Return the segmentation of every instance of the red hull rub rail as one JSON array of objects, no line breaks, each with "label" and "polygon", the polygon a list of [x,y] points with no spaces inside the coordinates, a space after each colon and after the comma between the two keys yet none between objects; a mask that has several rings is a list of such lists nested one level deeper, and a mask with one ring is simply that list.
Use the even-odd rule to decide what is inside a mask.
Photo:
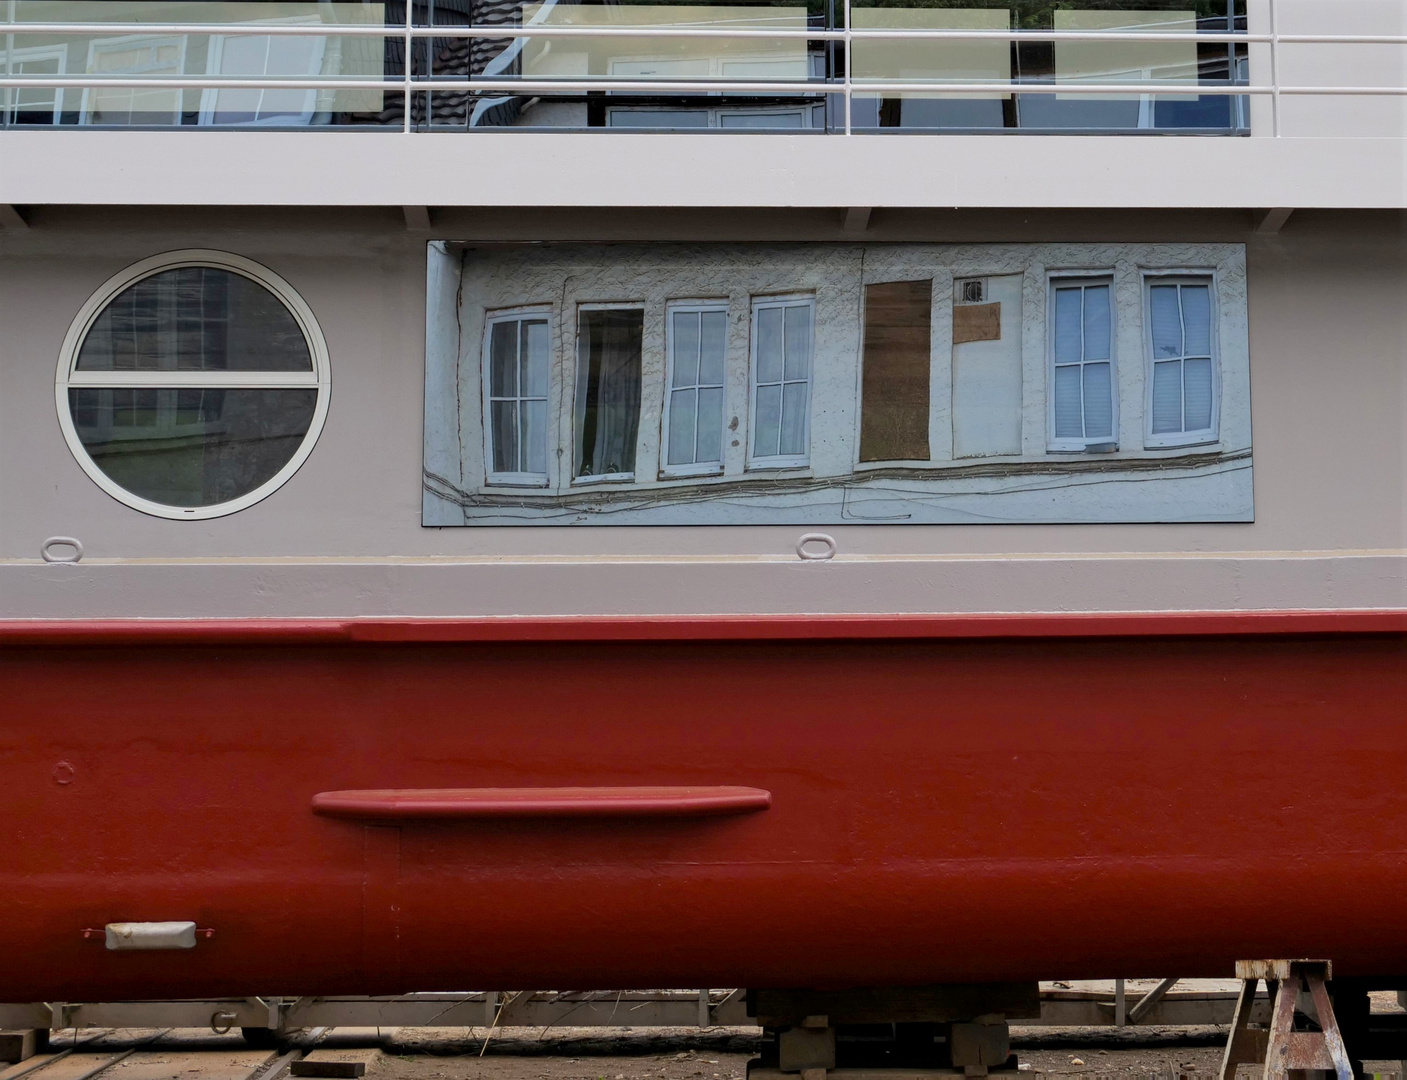
[{"label": "red hull rub rail", "polygon": [[0,620],[0,646],[298,645],[524,642],[988,639],[1331,634],[1399,634],[1407,632],[1407,609],[1372,610],[1291,610],[932,614],[779,614],[757,615],[499,617],[379,617],[290,619],[252,618],[37,620]]},{"label": "red hull rub rail", "polygon": [[322,816],[367,821],[511,819],[538,818],[600,818],[715,817],[755,813],[771,807],[771,792],[759,788],[728,786],[683,786],[679,787],[601,787],[355,790],[321,792],[312,798],[312,811]]}]

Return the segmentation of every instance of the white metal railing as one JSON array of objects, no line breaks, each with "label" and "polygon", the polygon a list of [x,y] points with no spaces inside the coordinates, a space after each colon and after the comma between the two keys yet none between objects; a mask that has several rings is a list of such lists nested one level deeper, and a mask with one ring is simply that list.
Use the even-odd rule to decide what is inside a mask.
[{"label": "white metal railing", "polygon": [[[140,76],[13,74],[7,68],[0,76],[8,116],[10,89],[165,89],[352,90],[400,93],[404,108],[403,132],[415,131],[412,104],[416,93],[469,91],[523,96],[607,92],[655,95],[736,93],[776,96],[834,96],[843,98],[844,132],[851,135],[854,95],[927,94],[955,97],[1001,94],[1109,97],[1159,94],[1270,98],[1272,136],[1281,136],[1280,99],[1286,96],[1407,96],[1407,86],[1280,84],[1282,45],[1407,45],[1407,35],[1341,34],[1278,34],[1275,0],[1268,0],[1269,32],[1001,30],[853,28],[849,0],[845,0],[843,29],[655,26],[414,26],[413,4],[407,3],[405,25],[216,23],[154,23],[0,22],[8,57],[23,38],[36,36],[107,37],[136,33],[153,36],[306,36],[403,40],[407,61],[402,75],[376,78],[187,75]],[[855,41],[938,41],[1191,43],[1265,46],[1269,80],[1261,84],[1203,83],[1182,79],[1128,82],[987,80],[981,81],[908,80],[852,76],[848,62],[840,74],[822,80],[712,78],[500,77],[415,75],[412,59],[416,40],[443,39],[713,39],[828,42],[844,45],[847,58]]]}]

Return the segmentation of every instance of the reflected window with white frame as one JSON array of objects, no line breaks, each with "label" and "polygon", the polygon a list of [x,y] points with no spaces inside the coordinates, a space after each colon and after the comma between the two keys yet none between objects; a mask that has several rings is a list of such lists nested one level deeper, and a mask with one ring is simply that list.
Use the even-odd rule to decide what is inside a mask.
[{"label": "reflected window with white frame", "polygon": [[488,483],[527,486],[547,485],[548,394],[550,347],[550,315],[544,310],[508,312],[490,317],[486,327],[484,353],[486,466]]},{"label": "reflected window with white frame", "polygon": [[[96,40],[90,43],[87,68],[88,74],[141,77],[179,75],[184,72],[187,37],[138,35],[112,39]],[[183,92],[178,88],[123,88],[98,85],[85,90],[82,111],[83,122],[92,125],[176,125],[180,123]]]},{"label": "reflected window with white frame", "polygon": [[[211,74],[243,78],[311,78],[321,74],[327,39],[324,35],[295,35],[231,36],[211,37],[209,68]],[[238,124],[256,126],[310,124],[316,108],[318,90],[278,89],[207,89],[203,94],[200,118],[201,125]],[[320,19],[314,17],[276,21],[280,25],[318,24]]]},{"label": "reflected window with white frame", "polygon": [[1114,391],[1114,319],[1111,278],[1055,278],[1050,282],[1049,311],[1050,384],[1048,389],[1050,430],[1049,449],[1053,451],[1078,451],[1092,449],[1113,449],[1116,442],[1117,403]]},{"label": "reflected window with white frame", "polygon": [[[55,87],[33,86],[6,89],[6,119],[13,124],[31,124],[40,125],[59,124],[61,120],[63,91]],[[67,46],[59,45],[16,49],[9,56],[9,73],[14,76],[38,77],[47,75],[60,76],[66,73]]]},{"label": "reflected window with white frame", "polygon": [[724,381],[728,309],[726,303],[698,304],[684,302],[669,305],[667,330],[668,378],[664,411],[665,457],[662,472],[669,476],[695,475],[722,472]]},{"label": "reflected window with white frame", "polygon": [[752,316],[751,399],[751,436],[749,464],[768,467],[804,466],[809,463],[809,410],[811,383],[815,300],[810,296],[754,298]]},{"label": "reflected window with white frame", "polygon": [[1214,441],[1217,436],[1217,370],[1214,319],[1213,279],[1209,276],[1149,276],[1145,278],[1147,337],[1150,369],[1148,373],[1146,446],[1152,447],[1175,446]]}]

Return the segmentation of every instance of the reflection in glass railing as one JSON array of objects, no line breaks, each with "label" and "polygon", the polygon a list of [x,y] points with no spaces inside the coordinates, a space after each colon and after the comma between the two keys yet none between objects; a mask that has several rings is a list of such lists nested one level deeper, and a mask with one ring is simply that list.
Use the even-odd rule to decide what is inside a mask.
[{"label": "reflection in glass railing", "polygon": [[[380,122],[385,97],[382,90],[310,87],[192,86],[190,82],[382,80],[388,76],[386,38],[380,35],[341,36],[316,32],[325,27],[373,28],[386,26],[385,5],[348,2],[202,2],[198,0],[159,0],[143,2],[72,0],[17,0],[10,5],[8,47],[0,51],[6,76],[50,76],[66,80],[62,86],[8,88],[3,112],[8,125],[175,126],[302,126],[333,123]],[[252,32],[198,32],[205,26],[235,26]],[[173,85],[132,85],[159,81]]]},{"label": "reflection in glass railing", "polygon": [[[850,14],[853,29],[1053,32],[1047,40],[856,38],[852,45],[852,129],[899,128],[970,131],[1020,129],[1081,132],[1135,132],[1144,130],[1240,133],[1248,131],[1244,96],[1166,91],[1163,86],[1226,87],[1248,84],[1246,44],[1196,40],[1207,35],[1245,34],[1245,0],[1093,0],[1071,3],[1048,0],[960,0],[916,0],[911,6],[860,1]],[[1009,84],[1043,87],[1043,93],[946,93],[911,87],[925,83]],[[1087,91],[1098,84],[1149,86],[1147,93],[1103,95]],[[887,82],[910,84],[903,92],[874,89]]]},{"label": "reflection in glass railing", "polygon": [[1248,83],[1247,43],[1224,38],[1246,36],[1245,0],[785,0],[669,3],[623,0],[421,0],[374,3],[291,0],[0,0],[0,69],[5,79],[0,116],[6,126],[230,127],[389,126],[410,130],[527,129],[885,131],[1247,132],[1246,97],[1226,90]]}]

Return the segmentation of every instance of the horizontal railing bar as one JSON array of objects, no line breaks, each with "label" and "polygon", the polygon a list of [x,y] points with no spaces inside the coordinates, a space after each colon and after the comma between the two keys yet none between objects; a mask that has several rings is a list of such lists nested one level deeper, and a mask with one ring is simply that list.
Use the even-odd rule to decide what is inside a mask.
[{"label": "horizontal railing bar", "polygon": [[437,30],[415,35],[421,37],[486,38],[552,37],[729,37],[796,38],[839,41],[862,38],[911,40],[1068,41],[1097,42],[1102,41],[1168,43],[1181,40],[1212,44],[1267,43],[1272,40],[1269,35],[1251,36],[1243,34],[1185,32],[1160,34],[1129,32],[1083,32],[968,31],[927,28],[750,29],[714,27],[662,27],[486,26],[457,27],[448,33]]},{"label": "horizontal railing bar", "polygon": [[1207,44],[1270,43],[1272,35],[1225,32],[1176,31],[1157,32],[1119,31],[963,30],[931,28],[866,28],[838,29],[697,27],[662,24],[658,27],[624,26],[581,27],[561,26],[469,26],[415,27],[326,24],[274,25],[177,23],[159,24],[0,23],[0,31],[17,35],[122,36],[138,33],[160,35],[265,36],[323,36],[445,38],[562,37],[582,36],[653,37],[731,37],[735,36],[786,37],[833,40],[865,36],[946,40],[1140,42],[1165,44],[1182,40]]},{"label": "horizontal railing bar", "polygon": [[[657,27],[481,26],[416,26],[408,31],[414,38],[483,38],[533,36],[690,36],[705,37],[722,36],[799,37],[834,40],[864,36],[946,40],[1051,41],[1108,41],[1162,43],[1192,41],[1207,44],[1238,43],[1407,45],[1407,35],[1331,34],[1253,34],[1241,32],[1166,31],[968,30],[932,28],[742,29],[661,25]],[[17,35],[124,36],[135,33],[172,35],[406,37],[407,29],[397,25],[322,24],[109,23],[0,23],[0,32]]]},{"label": "horizontal railing bar", "polygon": [[1407,35],[1290,35],[1280,34],[1273,39],[1281,44],[1378,44],[1407,45]]},{"label": "horizontal railing bar", "polygon": [[[844,83],[719,80],[674,81],[563,79],[415,79],[410,83],[416,91],[479,91],[497,93],[534,93],[611,91],[651,94],[732,92],[791,95],[844,94]],[[1015,93],[1025,95],[1137,95],[1258,96],[1276,93],[1274,87],[1167,83],[1097,84],[950,83],[851,79],[852,90],[906,93],[964,94]],[[0,76],[0,88],[88,88],[177,89],[402,90],[403,80],[204,78],[156,77],[138,78]],[[1361,86],[1347,87],[1279,86],[1279,94],[1303,96],[1407,96],[1407,86]]]},{"label": "horizontal railing bar", "polygon": [[[844,93],[844,83],[714,79],[708,80],[528,79],[435,78],[415,77],[410,86],[421,91],[481,90],[494,92],[511,91],[541,92],[614,90],[653,93],[670,92],[707,93],[730,90],[754,93],[784,93],[791,94]],[[406,84],[402,79],[379,81],[364,79],[303,79],[155,76],[138,78],[90,76],[35,76],[0,76],[0,88],[84,88],[97,87],[123,89],[266,89],[309,90],[328,89],[400,91]],[[1271,94],[1273,88],[1179,83],[1097,84],[1093,83],[1055,84],[909,82],[851,79],[851,86],[900,91],[959,93],[1083,94],[1087,95],[1168,93],[1182,95],[1231,96]],[[1281,93],[1294,91],[1283,87]]]},{"label": "horizontal railing bar", "polygon": [[404,37],[406,32],[403,26],[375,24],[329,24],[315,23],[299,24],[153,23],[0,23],[0,32],[21,35],[31,34],[58,35],[127,36],[134,34],[166,35],[287,36]]}]

